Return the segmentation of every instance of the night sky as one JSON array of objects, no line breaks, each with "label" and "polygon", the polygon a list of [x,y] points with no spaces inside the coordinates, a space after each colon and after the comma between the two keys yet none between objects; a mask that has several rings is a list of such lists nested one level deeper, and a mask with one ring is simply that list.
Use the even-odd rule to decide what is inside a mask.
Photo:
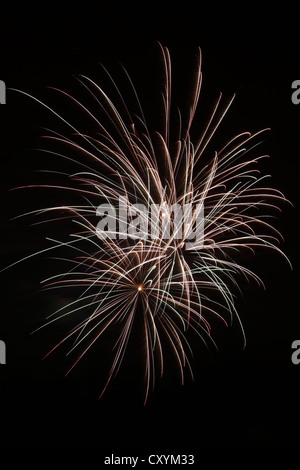
[{"label": "night sky", "polygon": [[291,362],[292,342],[300,337],[300,321],[298,305],[297,225],[298,203],[300,106],[291,102],[291,83],[300,78],[296,11],[275,9],[264,13],[253,5],[243,9],[190,7],[185,10],[163,11],[153,5],[146,6],[137,11],[128,6],[121,11],[109,12],[107,7],[93,3],[80,12],[73,6],[63,11],[58,8],[7,12],[7,24],[1,34],[0,80],[4,80],[7,88],[6,105],[0,106],[1,184],[1,263],[2,267],[45,247],[45,236],[55,237],[57,226],[30,226],[25,219],[10,220],[19,214],[47,204],[52,197],[55,202],[62,203],[63,194],[52,195],[48,192],[10,191],[14,187],[38,182],[40,175],[36,172],[54,163],[33,149],[41,145],[42,126],[64,130],[44,109],[12,89],[22,90],[41,99],[52,100],[64,112],[62,105],[47,86],[79,92],[73,76],[80,73],[101,78],[99,63],[105,64],[116,78],[122,63],[130,74],[146,112],[153,117],[160,81],[156,70],[160,67],[158,41],[169,49],[173,62],[175,98],[183,106],[198,47],[203,51],[203,106],[208,108],[222,90],[225,99],[238,94],[214,142],[218,145],[239,132],[269,128],[260,149],[271,156],[262,163],[262,171],[272,175],[271,183],[292,202],[293,206],[286,204],[276,223],[284,238],[281,247],[292,263],[293,271],[283,258],[269,253],[251,256],[245,261],[264,281],[265,289],[242,283],[243,295],[237,296],[236,305],[245,329],[248,344],[244,350],[237,326],[216,331],[220,352],[210,355],[196,346],[193,368],[195,377],[182,388],[176,369],[170,367],[150,395],[147,404],[143,407],[143,386],[141,366],[136,357],[134,341],[121,371],[100,400],[102,366],[95,349],[75,372],[64,378],[67,364],[63,354],[45,360],[41,359],[57,339],[58,324],[48,331],[31,334],[57,306],[74,293],[40,292],[40,281],[55,271],[55,262],[44,257],[36,257],[1,273],[0,339],[6,343],[7,363],[0,366],[1,425],[1,447],[8,449],[98,449],[99,463],[112,452],[119,455],[178,454],[194,454],[200,457],[204,450],[293,449],[298,445],[300,367]]}]

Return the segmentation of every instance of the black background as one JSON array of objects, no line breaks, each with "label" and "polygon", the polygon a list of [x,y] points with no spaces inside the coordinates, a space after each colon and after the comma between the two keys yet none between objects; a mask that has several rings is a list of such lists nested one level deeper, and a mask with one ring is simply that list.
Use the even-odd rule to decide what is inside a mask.
[{"label": "black background", "polygon": [[220,354],[211,358],[200,351],[194,365],[195,381],[182,387],[172,370],[160,381],[144,407],[142,381],[136,381],[130,360],[102,398],[98,401],[99,387],[94,355],[94,366],[64,378],[64,362],[59,359],[41,361],[56,333],[29,335],[52,309],[50,304],[59,302],[58,297],[47,298],[39,293],[39,283],[51,270],[43,259],[32,259],[1,274],[2,301],[0,324],[0,338],[6,342],[8,364],[0,366],[1,440],[5,449],[98,449],[100,462],[112,452],[119,455],[140,455],[147,457],[148,453],[198,454],[211,449],[291,449],[297,447],[298,438],[300,366],[291,363],[291,343],[300,337],[296,256],[297,252],[298,176],[300,106],[291,103],[291,83],[300,77],[300,60],[297,48],[297,12],[286,5],[284,10],[274,7],[263,10],[254,5],[241,9],[215,6],[210,8],[197,4],[166,8],[145,5],[138,10],[129,5],[110,11],[102,3],[77,7],[28,8],[7,13],[1,44],[0,78],[7,84],[7,104],[0,107],[2,208],[1,213],[1,267],[44,246],[45,233],[41,227],[27,227],[25,222],[9,222],[10,218],[31,208],[35,196],[17,194],[7,190],[31,179],[32,171],[44,165],[31,149],[39,143],[40,125],[48,123],[46,111],[8,88],[18,88],[41,98],[50,96],[47,85],[73,90],[72,73],[98,74],[97,60],[117,72],[116,62],[120,61],[131,75],[145,108],[151,113],[152,98],[158,91],[159,78],[154,72],[159,65],[157,40],[169,48],[179,89],[174,95],[184,103],[186,87],[194,64],[198,46],[202,48],[204,81],[203,90],[208,101],[215,100],[220,90],[226,98],[236,91],[237,96],[220,134],[220,138],[246,130],[254,131],[267,127],[271,128],[261,148],[272,156],[263,165],[263,171],[272,174],[272,182],[295,205],[285,207],[277,225],[285,237],[282,248],[293,264],[293,272],[280,256],[253,257],[248,264],[264,279],[266,291],[251,285],[236,302],[247,335],[247,347],[243,351],[237,328],[219,331]]}]

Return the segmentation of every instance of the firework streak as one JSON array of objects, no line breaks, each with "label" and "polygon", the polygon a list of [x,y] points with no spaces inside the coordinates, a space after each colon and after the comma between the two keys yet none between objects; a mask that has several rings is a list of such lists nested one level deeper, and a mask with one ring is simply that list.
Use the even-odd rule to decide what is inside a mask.
[{"label": "firework streak", "polygon": [[[257,167],[262,156],[257,156],[255,151],[264,130],[252,134],[245,132],[230,138],[220,150],[211,150],[214,135],[230,106],[234,97],[224,104],[220,95],[197,139],[191,137],[202,81],[200,50],[189,114],[186,120],[171,104],[171,63],[168,50],[160,46],[164,72],[162,108],[163,122],[155,132],[150,132],[135,89],[128,75],[124,70],[138,113],[131,114],[115,82],[111,81],[120,106],[116,106],[98,84],[86,76],[77,77],[85,93],[93,103],[93,112],[79,100],[58,89],[93,125],[95,132],[90,135],[71,124],[51,107],[33,97],[71,131],[63,135],[51,130],[46,138],[50,147],[43,151],[59,156],[74,167],[74,172],[67,175],[65,185],[50,184],[43,187],[66,191],[81,199],[79,204],[49,207],[35,211],[38,215],[52,213],[51,218],[71,218],[75,228],[67,241],[51,240],[51,246],[39,253],[66,248],[75,254],[69,258],[71,268],[44,281],[45,287],[55,288],[75,286],[79,297],[53,313],[42,327],[62,320],[69,322],[71,328],[47,355],[62,346],[77,355],[67,373],[71,371],[93,345],[107,335],[112,349],[107,377],[101,395],[118,371],[131,337],[141,333],[143,347],[136,352],[144,359],[145,379],[145,402],[157,376],[163,374],[165,363],[165,350],[172,351],[183,383],[186,371],[192,375],[191,359],[192,353],[188,335],[193,334],[209,348],[216,346],[211,334],[211,323],[220,321],[228,326],[236,318],[245,337],[234,302],[234,291],[239,288],[239,281],[242,277],[262,283],[259,278],[239,262],[246,252],[250,254],[261,248],[282,253],[278,246],[281,236],[267,219],[286,199],[280,192],[269,187]],[[174,215],[174,207],[188,208],[187,212],[183,210]],[[148,234],[150,219],[152,232]]]}]

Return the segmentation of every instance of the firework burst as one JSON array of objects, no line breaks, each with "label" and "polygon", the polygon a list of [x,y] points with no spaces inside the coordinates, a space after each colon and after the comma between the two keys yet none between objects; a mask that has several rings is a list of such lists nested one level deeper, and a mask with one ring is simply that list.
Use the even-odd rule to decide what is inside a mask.
[{"label": "firework burst", "polygon": [[[94,133],[90,135],[71,123],[51,107],[33,97],[71,131],[66,135],[50,130],[46,138],[51,145],[44,151],[51,155],[58,155],[73,167],[75,172],[65,175],[67,183],[43,185],[48,188],[63,190],[74,195],[74,204],[43,208],[35,214],[54,214],[49,218],[71,218],[75,227],[68,241],[51,240],[52,244],[43,253],[62,248],[69,248],[74,255],[69,258],[70,269],[43,281],[46,288],[77,287],[78,297],[52,314],[42,328],[63,319],[68,321],[71,328],[47,355],[65,345],[69,353],[77,354],[68,372],[72,370],[90,348],[108,333],[112,346],[109,372],[101,395],[119,369],[137,321],[142,325],[144,349],[136,352],[145,358],[145,401],[154,385],[156,374],[163,375],[165,348],[171,349],[178,365],[183,384],[186,370],[192,375],[191,359],[192,353],[186,331],[192,331],[207,347],[216,346],[211,334],[211,324],[220,320],[227,326],[234,319],[239,320],[243,339],[244,333],[234,302],[233,290],[238,289],[240,276],[262,283],[255,274],[238,262],[245,250],[253,252],[260,247],[282,253],[278,246],[281,236],[269,222],[269,214],[286,200],[282,193],[269,187],[257,168],[261,157],[250,157],[264,130],[253,134],[245,132],[231,138],[224,147],[211,153],[212,140],[234,97],[224,104],[220,95],[198,139],[191,139],[191,132],[200,94],[202,80],[200,51],[195,83],[188,118],[184,120],[179,112],[174,113],[171,104],[171,63],[168,50],[160,46],[164,69],[163,94],[163,123],[160,129],[150,132],[136,91],[128,75],[124,70],[139,113],[131,114],[116,84],[109,76],[120,106],[116,105],[96,82],[85,76],[77,77],[85,93],[93,103],[93,112],[79,100],[58,89],[93,125]],[[183,211],[174,218],[174,206],[189,209],[188,215]],[[152,231],[149,236],[150,219]]]}]

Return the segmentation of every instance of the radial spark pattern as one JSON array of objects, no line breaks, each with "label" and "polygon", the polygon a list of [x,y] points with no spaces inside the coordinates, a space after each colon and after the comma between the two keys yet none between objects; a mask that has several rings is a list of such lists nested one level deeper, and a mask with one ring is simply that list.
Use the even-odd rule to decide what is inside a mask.
[{"label": "radial spark pattern", "polygon": [[[72,218],[75,227],[68,241],[53,240],[45,252],[63,248],[71,249],[70,269],[44,281],[45,286],[52,288],[75,286],[78,290],[78,297],[52,314],[43,327],[59,321],[68,321],[71,329],[50,352],[66,345],[69,353],[77,354],[70,370],[82,359],[87,351],[107,333],[111,342],[111,356],[98,359],[110,362],[105,389],[119,368],[132,335],[142,332],[144,347],[135,352],[145,360],[145,400],[154,384],[156,375],[163,374],[165,363],[164,350],[173,351],[183,383],[186,369],[192,374],[191,361],[192,353],[187,334],[191,332],[208,347],[216,346],[210,331],[214,323],[220,321],[227,325],[239,317],[235,308],[233,291],[239,288],[239,279],[243,277],[261,282],[257,276],[239,262],[244,252],[251,254],[259,247],[281,252],[277,245],[281,235],[270,225],[269,216],[285,199],[281,193],[267,185],[267,176],[260,176],[259,159],[256,148],[263,131],[252,134],[245,132],[231,138],[223,148],[212,151],[213,137],[230,106],[233,98],[225,103],[220,95],[198,138],[191,142],[191,133],[200,93],[202,79],[200,51],[189,115],[187,119],[171,106],[171,64],[168,49],[161,47],[164,76],[162,99],[163,125],[150,132],[135,89],[128,75],[124,72],[139,112],[131,113],[115,82],[111,81],[118,105],[114,104],[97,83],[85,76],[78,77],[85,95],[93,102],[92,111],[79,100],[59,90],[79,110],[95,131],[88,134],[65,118],[54,109],[41,102],[70,132],[63,135],[53,131],[47,133],[48,155],[59,155],[74,168],[74,172],[66,175],[66,184],[48,184],[49,188],[58,188],[74,194],[74,204],[44,208],[37,213]],[[172,209],[175,205],[190,208],[188,223],[182,212],[175,221]],[[110,214],[97,209],[101,205],[118,208]],[[149,235],[150,210],[153,235]],[[99,226],[99,220],[106,220],[107,224]],[[136,324],[143,325],[137,331]]]}]

